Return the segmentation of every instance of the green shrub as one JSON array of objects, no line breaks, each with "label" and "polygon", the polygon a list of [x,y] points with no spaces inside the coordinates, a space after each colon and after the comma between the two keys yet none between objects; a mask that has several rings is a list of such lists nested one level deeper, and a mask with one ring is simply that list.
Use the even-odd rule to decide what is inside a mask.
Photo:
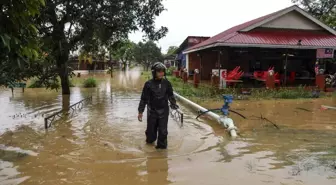
[{"label": "green shrub", "polygon": [[37,79],[33,79],[29,85],[28,84],[28,88],[42,88],[45,86]]},{"label": "green shrub", "polygon": [[28,87],[29,88],[46,88],[44,87],[48,86],[48,88],[52,89],[56,89],[56,90],[60,88],[61,86],[59,81],[57,80],[50,80],[47,82],[42,83],[41,81],[35,78],[34,78],[31,83]]},{"label": "green shrub", "polygon": [[98,87],[97,86],[97,82],[95,78],[90,77],[88,78],[83,82],[83,86],[86,88]]},{"label": "green shrub", "polygon": [[73,80],[71,79],[69,82],[69,87],[75,87]]},{"label": "green shrub", "polygon": [[169,67],[166,71],[166,75],[169,76],[173,75],[173,73],[177,68],[173,66]]}]

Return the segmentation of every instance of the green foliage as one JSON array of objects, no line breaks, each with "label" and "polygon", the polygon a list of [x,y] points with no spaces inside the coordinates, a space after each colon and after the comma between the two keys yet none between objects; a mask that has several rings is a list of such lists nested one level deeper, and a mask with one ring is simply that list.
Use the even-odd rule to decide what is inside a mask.
[{"label": "green foliage", "polygon": [[47,88],[45,87],[52,89],[58,90],[60,88],[60,84],[58,79],[56,80],[49,80],[47,83],[36,78],[33,78],[29,86],[27,87],[30,88]]},{"label": "green foliage", "polygon": [[135,62],[142,65],[146,70],[148,70],[150,66],[156,62],[163,62],[163,56],[161,52],[161,49],[152,41],[148,41],[145,43],[140,42],[135,46],[134,51],[134,56]]},{"label": "green foliage", "polygon": [[[54,79],[47,79],[46,81],[36,77],[32,79],[28,87],[29,88],[48,88],[46,89],[56,90],[56,91],[61,87],[60,80],[58,77]],[[75,85],[73,81],[73,78],[71,78],[69,85],[71,87],[75,87]]]},{"label": "green foliage", "polygon": [[130,32],[138,30],[143,31],[149,39],[157,40],[165,36],[168,30],[165,26],[157,30],[155,28],[155,17],[160,15],[164,8],[161,0],[152,0],[150,1],[136,0],[131,1],[127,0],[93,0],[89,1],[79,0],[60,0],[56,1],[46,0],[46,6],[41,13],[42,14],[37,21],[39,24],[38,28],[45,45],[49,46],[50,50],[49,54],[53,56],[56,67],[62,82],[62,90],[63,94],[70,94],[68,79],[69,72],[67,68],[70,51],[77,50],[79,46],[84,46],[84,51],[97,52],[97,46],[102,46],[111,47],[117,41],[127,39]]},{"label": "green foliage", "polygon": [[332,28],[336,29],[336,1],[334,0],[292,0],[292,2],[297,4],[304,9],[310,13],[318,19],[330,26]]},{"label": "green foliage", "polygon": [[[193,88],[193,84],[189,83],[186,84],[181,81],[183,80],[173,77],[168,77],[173,86],[174,90],[183,96],[190,98],[203,98],[218,100],[222,100],[222,94],[232,94],[236,98],[242,96],[239,88],[231,88],[219,89],[214,87],[210,85],[202,84],[197,88]],[[249,98],[256,99],[289,99],[308,98],[312,98],[312,91],[308,90],[303,87],[291,88],[293,89],[283,88],[271,90],[264,89],[253,89]]]},{"label": "green foliage", "polygon": [[177,68],[173,66],[172,66],[168,68],[166,72],[166,75],[169,76],[173,75],[173,73]]},{"label": "green foliage", "polygon": [[331,93],[332,98],[333,97],[336,97],[336,91],[335,91]]},{"label": "green foliage", "polygon": [[87,88],[97,87],[97,82],[95,78],[91,77],[87,78],[83,83],[83,85],[86,89]]},{"label": "green foliage", "polygon": [[132,62],[130,61],[134,60],[134,49],[136,44],[128,40],[124,40],[119,42],[114,45],[114,48],[111,48],[112,57],[114,60],[121,61],[124,65],[128,62]]},{"label": "green foliage", "polygon": [[7,85],[19,81],[25,80],[25,79],[35,75],[38,71],[35,67],[38,63],[40,55],[39,44],[39,40],[37,36],[38,31],[33,22],[34,18],[39,15],[39,10],[44,3],[44,0],[1,0],[0,7],[1,7],[0,20],[1,25],[0,30],[0,85]]},{"label": "green foliage", "polygon": [[38,81],[38,79],[33,79],[29,85],[28,84],[28,88],[40,88],[44,87],[43,84]]},{"label": "green foliage", "polygon": [[78,66],[79,66],[81,62],[96,65],[96,63],[95,63],[97,60],[107,62],[107,51],[102,42],[95,37],[89,42],[84,44],[81,48],[80,53],[78,57],[79,62]]},{"label": "green foliage", "polygon": [[176,46],[170,46],[167,51],[167,54],[166,55],[168,56],[176,53],[174,52],[179,48]]}]

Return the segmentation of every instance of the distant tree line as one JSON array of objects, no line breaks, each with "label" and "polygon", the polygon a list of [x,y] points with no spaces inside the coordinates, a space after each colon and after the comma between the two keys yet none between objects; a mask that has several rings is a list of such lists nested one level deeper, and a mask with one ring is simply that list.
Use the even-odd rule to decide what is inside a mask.
[{"label": "distant tree line", "polygon": [[0,85],[5,85],[27,79],[34,76],[39,78],[40,82],[48,85],[50,81],[58,81],[58,76],[61,80],[62,94],[70,94],[69,81],[69,77],[71,70],[68,66],[70,51],[77,51],[80,47],[82,51],[92,55],[101,54],[102,48],[109,50],[118,48],[118,43],[123,40],[127,39],[129,33],[139,30],[145,33],[148,40],[156,41],[165,36],[168,30],[166,27],[155,29],[155,18],[160,15],[164,8],[161,0],[152,0],[148,1],[138,0],[92,0],[88,1],[84,0],[1,0],[0,7],[0,78]]},{"label": "distant tree line", "polygon": [[[155,30],[155,18],[165,10],[161,0],[152,0],[148,1],[138,0],[27,0],[0,0],[0,85],[9,85],[13,83],[35,77],[48,87],[61,79],[62,94],[70,94],[69,76],[72,70],[68,67],[70,52],[79,50],[83,53],[102,57],[108,55],[123,62],[131,61],[139,63],[147,69],[154,62],[163,60],[161,50],[154,42],[165,36],[168,30],[165,26]],[[336,0],[291,0],[295,3],[332,28],[336,29]],[[136,44],[128,41],[128,34],[138,30],[144,32],[148,41]],[[177,47],[171,47],[167,54],[172,54]]]}]

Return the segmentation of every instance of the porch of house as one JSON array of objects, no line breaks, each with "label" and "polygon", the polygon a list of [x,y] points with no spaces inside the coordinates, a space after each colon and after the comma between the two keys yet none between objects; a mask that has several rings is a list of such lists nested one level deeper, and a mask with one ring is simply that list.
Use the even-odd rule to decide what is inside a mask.
[{"label": "porch of house", "polygon": [[[237,82],[228,84],[230,85],[238,85],[242,87],[262,87],[265,83],[263,79],[256,78],[255,74],[259,72],[268,71],[268,69],[273,68],[274,72],[278,75],[279,81],[278,85],[283,86],[296,86],[300,85],[311,86],[315,86],[315,72],[316,50],[310,49],[290,49],[282,48],[278,49],[268,48],[256,48],[248,47],[244,48],[230,47],[218,47],[199,51],[188,54],[188,68],[190,80],[191,80],[195,69],[200,69],[200,76],[202,83],[210,83],[213,69],[225,69],[229,72],[238,67],[239,67],[243,74]],[[327,70],[326,73],[336,73],[336,65],[331,63],[325,62],[322,67]]]},{"label": "porch of house", "polygon": [[[184,51],[183,54],[187,54],[186,61],[186,67],[191,77],[194,69],[200,69],[201,80],[210,80],[213,68],[217,70],[224,69],[230,71],[239,67],[239,71],[233,75],[228,74],[226,79],[234,79],[241,78],[239,82],[243,85],[268,83],[268,87],[274,87],[272,83],[274,80],[270,78],[266,81],[268,69],[273,69],[275,73],[274,77],[277,84],[282,86],[301,85],[314,85],[318,81],[319,88],[323,88],[326,84],[324,75],[315,75],[315,69],[325,69],[324,74],[335,73],[335,64],[324,62],[333,59],[333,52],[336,48],[336,31],[315,18],[297,6],[292,6],[273,13],[260,17],[228,29]],[[318,66],[315,66],[316,58],[319,58]],[[220,75],[225,75],[225,71],[222,71]],[[240,71],[244,73],[240,76]]]},{"label": "porch of house", "polygon": [[104,61],[93,60],[92,63],[87,62],[83,62],[83,61],[79,63],[78,60],[70,60],[69,62],[69,66],[73,68],[75,70],[107,70],[109,67],[109,63]]}]

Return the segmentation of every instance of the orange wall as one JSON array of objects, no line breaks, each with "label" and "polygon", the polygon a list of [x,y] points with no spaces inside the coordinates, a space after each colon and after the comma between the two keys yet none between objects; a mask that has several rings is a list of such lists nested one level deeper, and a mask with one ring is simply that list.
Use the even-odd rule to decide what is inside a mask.
[{"label": "orange wall", "polygon": [[220,48],[221,53],[220,55],[218,49],[211,49],[205,50],[201,52],[202,60],[202,80],[210,80],[211,78],[212,69],[217,69],[219,68],[218,63],[219,61],[222,69],[226,69],[229,62],[229,58],[228,51],[227,52],[226,48]]},{"label": "orange wall", "polygon": [[218,62],[218,52],[216,51],[208,50],[201,52],[202,60],[202,69],[201,74],[202,80],[210,80],[211,78],[212,69],[215,69],[219,67],[216,67],[216,65]]},{"label": "orange wall", "polygon": [[198,54],[195,52],[193,53],[191,53],[187,56],[189,56],[189,71],[193,71],[195,69],[200,69],[200,57],[196,55]]}]

